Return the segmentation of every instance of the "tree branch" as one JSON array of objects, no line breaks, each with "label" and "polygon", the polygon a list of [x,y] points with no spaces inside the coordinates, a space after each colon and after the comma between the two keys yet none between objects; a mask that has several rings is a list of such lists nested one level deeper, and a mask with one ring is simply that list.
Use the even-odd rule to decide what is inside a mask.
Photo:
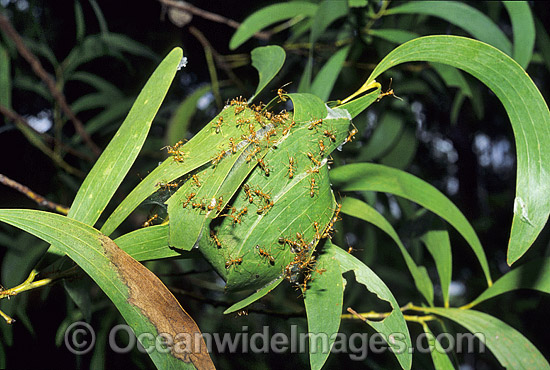
[{"label": "tree branch", "polygon": [[[166,6],[172,7],[180,10],[185,11],[203,18],[210,20],[214,22],[225,24],[235,29],[240,27],[241,23],[237,22],[233,20],[220,15],[203,10],[183,1],[165,0],[159,0],[159,2]],[[271,37],[271,33],[267,32],[257,32],[254,36],[259,39],[267,40]]]}]

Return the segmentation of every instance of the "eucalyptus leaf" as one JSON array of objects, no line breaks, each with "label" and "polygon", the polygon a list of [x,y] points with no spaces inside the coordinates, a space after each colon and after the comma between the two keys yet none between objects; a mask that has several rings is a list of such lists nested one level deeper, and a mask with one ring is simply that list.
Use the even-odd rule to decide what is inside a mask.
[{"label": "eucalyptus leaf", "polygon": [[511,369],[550,369],[548,362],[535,346],[519,332],[505,323],[494,317],[479,311],[458,309],[454,308],[432,308],[427,311],[447,318],[458,323],[476,335],[489,349],[495,356],[503,367]]},{"label": "eucalyptus leaf", "polygon": [[[30,233],[50,243],[73,259],[98,285],[113,302],[146,349],[155,345],[155,334],[166,333],[172,336],[176,344],[176,335],[185,332],[189,334],[192,342],[196,339],[195,334],[201,335],[192,318],[183,310],[175,298],[155,275],[124,252],[112,241],[95,229],[83,223],[61,215],[40,211],[2,209],[0,213],[0,220]],[[214,367],[201,338],[201,351],[188,357],[174,348],[169,351],[150,351],[149,355],[157,367],[175,369],[192,369],[196,366],[210,369]],[[139,336],[143,333],[149,333],[145,336]]]},{"label": "eucalyptus leaf", "polygon": [[457,207],[444,195],[431,185],[412,175],[402,171],[381,165],[369,163],[361,164],[352,164],[339,167],[331,171],[331,179],[334,184],[341,187],[341,191],[380,191],[397,195],[415,202],[438,215],[454,226],[466,240],[478,258],[489,286],[492,284],[485,252],[473,228]]},{"label": "eucalyptus leaf", "polygon": [[433,16],[441,18],[463,29],[479,40],[494,46],[509,55],[512,55],[512,44],[505,35],[493,21],[479,10],[465,3],[454,1],[412,1],[388,9],[386,15],[401,14],[420,14]]},{"label": "eucalyptus leaf", "polygon": [[513,264],[528,250],[546,223],[550,210],[550,198],[543,196],[550,191],[550,173],[546,160],[550,155],[550,111],[540,92],[529,76],[515,61],[497,49],[476,40],[454,36],[428,36],[413,40],[396,48],[381,61],[358,92],[371,85],[376,77],[386,70],[402,63],[412,61],[423,61],[444,63],[461,69],[473,75],[490,88],[502,102],[509,116],[516,140],[517,168],[516,197],[514,203],[514,214],[507,257],[508,264]]},{"label": "eucalyptus leaf", "polygon": [[278,3],[264,7],[253,13],[244,20],[230,40],[229,46],[232,51],[251,38],[255,33],[265,28],[278,22],[293,18],[298,15],[309,17],[313,16],[317,10],[318,5],[303,1],[293,1],[289,3]]},{"label": "eucalyptus leaf", "polygon": [[[308,326],[308,332],[314,336],[318,334],[320,337],[314,338],[309,336],[310,354],[310,364],[312,370],[321,369],[331,352],[340,324],[340,317],[343,307],[344,282],[339,265],[335,260],[334,250],[335,246],[331,245],[324,249],[320,257],[311,278],[311,282],[304,296],[304,301],[306,310]],[[321,339],[325,337],[329,339],[326,342]]]},{"label": "eucalyptus leaf", "polygon": [[[407,349],[411,348],[411,340],[407,325],[399,306],[392,293],[383,281],[367,266],[350,254],[339,248],[335,247],[333,248],[336,260],[339,263],[342,274],[348,271],[353,271],[357,282],[361,283],[371,292],[375,294],[382,300],[389,302],[392,308],[391,313],[381,321],[365,320],[374,329],[384,335],[384,338],[388,343],[403,369],[410,369],[412,362],[412,353]],[[330,243],[327,243],[325,247],[330,248]]]},{"label": "eucalyptus leaf", "polygon": [[535,43],[535,26],[533,16],[529,4],[525,1],[503,1],[503,4],[509,14],[512,25],[514,41],[513,44],[513,57],[523,69],[527,69],[528,65],[531,60]]},{"label": "eucalyptus leaf", "polygon": [[286,56],[284,49],[276,45],[255,48],[251,53],[252,65],[258,71],[259,77],[259,82],[253,97],[249,100],[251,101],[258,95],[277,74],[283,66]]}]

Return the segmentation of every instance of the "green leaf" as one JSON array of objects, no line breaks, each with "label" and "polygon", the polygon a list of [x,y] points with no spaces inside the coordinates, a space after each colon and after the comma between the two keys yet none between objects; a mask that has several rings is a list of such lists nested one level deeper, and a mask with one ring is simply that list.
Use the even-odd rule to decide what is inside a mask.
[{"label": "green leaf", "polygon": [[455,368],[452,363],[444,348],[443,348],[426,323],[423,323],[422,325],[425,332],[428,343],[428,348],[432,348],[434,349],[429,351],[435,368],[437,370],[454,370]]},{"label": "green leaf", "polygon": [[402,115],[394,113],[390,111],[385,111],[379,119],[379,122],[366,145],[361,150],[361,154],[358,159],[361,161],[372,161],[373,159],[377,159],[389,151],[394,146],[401,136],[404,124],[404,119]]},{"label": "green leaf", "polygon": [[80,43],[84,37],[85,33],[85,24],[83,12],[82,7],[80,3],[80,1],[75,1],[74,6],[75,13],[76,35],[76,39],[78,43]]},{"label": "green leaf", "polygon": [[526,69],[532,57],[535,40],[535,27],[533,18],[529,4],[525,1],[502,1],[509,15],[512,24],[514,41],[513,46],[513,57],[522,68]]},{"label": "green leaf", "polygon": [[96,222],[125,176],[134,162],[146,138],[153,120],[169,88],[177,70],[178,65],[182,57],[182,52],[181,48],[175,48],[156,69],[138,96],[128,115],[84,181],[77,194],[70,209],[68,216],[91,226]]},{"label": "green leaf", "polygon": [[142,44],[124,35],[108,32],[99,34],[86,36],[80,44],[72,49],[68,56],[64,60],[62,64],[65,77],[70,78],[76,69],[83,64],[100,57],[107,56],[113,56],[118,58],[124,60],[121,52],[127,52],[131,54],[142,56],[157,61],[159,57],[148,48]]},{"label": "green leaf", "polygon": [[24,75],[23,75],[13,77],[13,86],[18,89],[26,90],[34,93],[38,95],[47,101],[53,101],[49,90],[45,86],[41,84],[37,84],[35,79]]},{"label": "green leaf", "polygon": [[501,294],[519,289],[531,289],[550,294],[550,258],[543,258],[529,262],[510,271],[495,282],[492,286],[488,288],[470,304],[468,306],[470,307]]},{"label": "green leaf", "polygon": [[46,42],[39,42],[33,39],[24,38],[24,43],[32,52],[38,56],[42,56],[56,69],[59,64],[52,49],[51,49]]},{"label": "green leaf", "polygon": [[277,74],[283,66],[286,56],[284,49],[277,45],[271,45],[273,46],[258,47],[251,51],[252,66],[259,72],[259,82],[256,90],[253,96],[250,100],[251,101],[258,95]]},{"label": "green leaf", "polygon": [[409,31],[398,29],[390,29],[386,28],[384,29],[372,29],[368,31],[368,34],[382,39],[396,44],[401,44],[416,38],[420,36],[419,34]]},{"label": "green leaf", "polygon": [[98,5],[96,0],[89,0],[90,4],[91,5],[98,22],[100,30],[101,33],[104,34],[109,33],[107,23],[99,5]]},{"label": "green leaf", "polygon": [[536,46],[540,53],[548,71],[550,71],[550,38],[543,23],[537,18],[535,18],[536,34]]},{"label": "green leaf", "polygon": [[264,7],[247,17],[242,23],[230,40],[229,46],[232,51],[251,38],[254,34],[262,29],[278,22],[293,18],[298,15],[308,17],[310,17],[314,15],[318,7],[318,5],[302,1],[295,1],[287,3],[279,3]]},{"label": "green leaf", "polygon": [[183,100],[176,109],[172,115],[167,125],[167,132],[165,138],[165,143],[168,145],[179,141],[185,138],[192,118],[197,110],[197,105],[200,99],[206,94],[212,90],[211,84],[207,84],[197,89]]},{"label": "green leaf", "polygon": [[463,29],[479,40],[494,46],[510,56],[512,53],[512,44],[505,35],[491,19],[475,8],[464,3],[453,1],[412,1],[387,10],[386,15],[401,14],[421,14],[433,16],[441,18]]},{"label": "green leaf", "polygon": [[[341,272],[344,273],[352,270],[358,283],[362,284],[371,292],[375,294],[382,300],[389,302],[392,308],[391,313],[381,321],[365,320],[369,325],[384,336],[403,369],[410,369],[412,362],[412,353],[407,350],[411,347],[411,340],[407,325],[402,313],[397,302],[389,289],[383,281],[367,266],[350,254],[339,248],[333,248],[336,260],[340,265]],[[331,242],[327,242],[325,246],[328,248]]]},{"label": "green leaf", "polygon": [[319,5],[313,17],[313,23],[311,27],[310,42],[313,45],[328,27],[331,23],[340,18],[345,16],[348,12],[347,2],[342,1],[323,0]]},{"label": "green leaf", "polygon": [[154,61],[158,61],[159,57],[153,51],[143,44],[125,35],[111,32],[103,33],[101,35],[102,40],[106,43],[106,45],[119,51],[127,52],[127,53],[144,57],[150,59]]},{"label": "green leaf", "polygon": [[157,225],[138,229],[124,235],[114,240],[115,243],[123,250],[138,261],[152,260],[177,257],[181,257],[182,253],[177,251],[170,247],[168,239],[169,225]]},{"label": "green leaf", "polygon": [[342,48],[332,55],[321,69],[312,82],[310,90],[312,94],[318,96],[321,100],[326,101],[329,97],[338,76],[343,66],[350,48],[349,46]]},{"label": "green leaf", "polygon": [[392,167],[400,169],[406,169],[414,158],[418,146],[418,142],[415,131],[409,127],[405,127],[402,132],[397,142],[391,150],[381,158],[379,163]]},{"label": "green leaf", "polygon": [[489,285],[492,284],[488,265],[484,250],[473,228],[457,207],[444,195],[431,185],[412,175],[402,171],[381,165],[369,163],[362,164],[352,164],[336,168],[330,172],[333,185],[340,186],[342,191],[376,191],[390,193],[411,200],[436,214],[451,224],[467,241],[477,256]]},{"label": "green leaf", "polygon": [[[87,133],[92,134],[98,132],[108,126],[109,129],[113,126],[117,127],[119,122],[123,120],[123,118],[131,108],[134,102],[134,98],[124,98],[117,100],[116,104],[113,104],[86,122],[85,126]],[[73,144],[83,141],[80,135],[75,135],[72,139]],[[104,134],[110,131],[106,129],[101,132]],[[111,123],[114,125],[109,125]]]},{"label": "green leaf", "polygon": [[307,60],[306,65],[301,75],[300,81],[297,89],[298,93],[310,93],[311,86],[311,82],[313,71],[313,59],[312,52],[310,52],[310,54]]},{"label": "green leaf", "polygon": [[106,107],[110,106],[112,103],[123,96],[112,96],[112,95],[100,92],[101,93],[90,93],[79,98],[71,105],[72,109],[75,114],[88,110]]},{"label": "green leaf", "polygon": [[[330,221],[330,210],[333,206],[333,198],[329,187],[326,160],[327,155],[345,141],[350,122],[346,112],[336,109],[327,112],[327,108],[319,98],[306,94],[288,94],[294,106],[294,115],[275,128],[276,138],[263,158],[270,171],[268,177],[257,165],[246,180],[230,205],[236,211],[228,210],[219,222],[212,222],[211,228],[205,230],[199,244],[199,249],[220,274],[227,280],[227,289],[236,290],[251,288],[261,288],[279,278],[288,265],[295,261],[296,253],[286,244],[282,245],[278,242],[279,238],[294,239],[294,235],[300,233],[300,239],[305,240],[312,245],[308,249],[308,254],[314,250],[318,239],[312,220],[318,223],[319,231]],[[264,207],[266,202],[256,194],[251,202],[244,189],[258,190],[269,195],[273,204],[266,213]],[[323,128],[333,130],[335,140],[329,140],[323,133]],[[241,258],[243,262],[234,268],[230,266],[226,267],[226,262]],[[324,139],[325,150],[322,154],[310,154],[319,153],[318,141]],[[268,260],[258,252],[260,248],[272,256],[273,260]],[[221,247],[216,245],[208,233],[214,233],[219,240]],[[242,212],[246,207],[247,211],[239,217],[240,222],[235,222],[235,215]],[[284,127],[289,128],[292,121],[294,126],[282,135],[280,129]],[[289,168],[290,158],[293,158],[292,177]],[[321,128],[310,127],[311,123],[317,121]],[[305,154],[308,153],[320,164],[315,166],[313,160]],[[315,180],[312,192],[311,187],[311,178]]]},{"label": "green leaf", "polygon": [[[155,339],[139,335],[143,333],[155,334],[165,332],[175,335],[174,331],[181,331],[184,326],[185,332],[194,335],[200,332],[193,321],[181,307],[174,297],[156,276],[120,249],[108,238],[95,229],[85,224],[67,217],[47,212],[31,210],[5,210],[0,210],[0,220],[26,231],[54,245],[72,259],[92,278],[115,305],[141,342],[145,349],[155,345]],[[157,367],[162,368],[180,369],[181,368],[190,369],[194,368],[192,364],[184,361],[182,353],[177,354],[173,351],[150,351],[149,355]],[[208,355],[203,352],[191,360],[211,361]]]},{"label": "green leaf", "polygon": [[[200,187],[192,181],[188,181],[166,202],[170,219],[170,245],[183,250],[190,250],[196,245],[203,234],[203,229],[208,222],[218,216],[237,190],[240,185],[255,167],[246,160],[254,149],[254,144],[247,140],[234,142],[239,148],[234,154],[230,149],[225,159],[218,164],[202,170],[195,175],[199,179]],[[204,209],[198,209],[187,202],[192,193],[194,198],[193,203],[205,203]],[[224,122],[230,127],[239,130],[236,124],[230,125],[230,117],[225,117]],[[217,142],[212,140],[210,145],[215,147]],[[263,154],[256,157],[260,159],[266,154],[265,150]],[[208,205],[213,208],[207,211]],[[186,208],[181,205],[187,203]],[[182,228],[183,223],[186,227]]]},{"label": "green leaf", "polygon": [[473,94],[469,85],[464,77],[461,72],[457,69],[448,65],[439,63],[430,63],[434,69],[440,76],[448,87],[455,87],[461,90],[464,94],[470,98],[472,98]]},{"label": "green leaf", "polygon": [[97,90],[114,97],[123,95],[120,89],[110,82],[102,78],[95,74],[87,72],[81,71],[76,71],[70,78],[70,80],[79,81],[83,82],[90,85],[97,89]]},{"label": "green leaf", "polygon": [[338,106],[338,108],[347,110],[352,118],[354,118],[368,107],[375,102],[380,94],[380,85],[375,90],[358,98],[352,100],[344,104]]},{"label": "green leaf", "polygon": [[[180,154],[184,157],[183,162],[177,161],[171,156],[153,170],[146,178],[141,181],[119,205],[106,221],[101,230],[104,234],[108,235],[113,232],[132,211],[144,200],[152,194],[159,190],[159,183],[168,183],[179,178],[200,167],[212,161],[213,157],[219,154],[221,149],[217,145],[222,140],[226,148],[228,148],[229,138],[240,137],[241,131],[237,131],[234,126],[231,127],[223,122],[231,119],[230,117],[235,117],[235,106],[230,106],[223,111],[208,124],[188,142],[187,142],[178,149]],[[243,120],[252,118],[246,112],[241,113]],[[216,126],[217,122],[222,122],[219,133],[217,133]],[[192,156],[188,155],[193,152]]]},{"label": "green leaf", "polygon": [[0,43],[0,104],[9,109],[11,109],[11,91],[12,87],[11,82],[11,65],[9,56],[6,49]]},{"label": "green leaf", "polygon": [[514,203],[514,215],[508,249],[507,260],[510,265],[519,259],[530,247],[546,223],[550,212],[550,198],[543,195],[550,192],[550,172],[546,160],[550,155],[550,113],[547,105],[537,87],[523,69],[512,59],[493,47],[471,39],[453,36],[427,36],[409,42],[398,47],[385,57],[374,70],[364,86],[367,86],[384,71],[401,63],[412,61],[438,62],[451,65],[472,74],[490,88],[502,102],[509,116],[516,140],[517,168],[516,197]]},{"label": "green leaf", "polygon": [[361,219],[370,223],[379,228],[391,237],[398,246],[409,270],[414,280],[416,287],[430,305],[433,306],[433,286],[426,270],[424,266],[418,267],[405,247],[402,243],[394,229],[388,221],[381,214],[368,204],[354,198],[347,197],[342,200],[342,213]]},{"label": "green leaf", "polygon": [[348,0],[348,6],[351,8],[360,7],[364,7],[368,4],[368,0]]},{"label": "green leaf", "polygon": [[246,298],[234,304],[224,311],[224,314],[228,314],[240,310],[256,301],[269,293],[277,287],[284,279],[282,276],[273,282],[265,286],[257,291]]},{"label": "green leaf", "polygon": [[444,230],[433,230],[424,234],[420,239],[425,245],[435,262],[436,268],[439,276],[442,292],[445,307],[449,307],[449,287],[452,276],[452,258],[451,249],[448,232]]},{"label": "green leaf", "polygon": [[476,335],[478,339],[482,340],[503,367],[511,369],[550,369],[550,366],[544,357],[532,343],[519,332],[505,323],[494,317],[478,311],[452,308],[430,308],[425,311],[445,317],[456,322]]},{"label": "green leaf", "polygon": [[[334,250],[336,247],[331,244],[328,248],[324,248],[322,253],[319,258],[314,270],[311,274],[311,282],[304,296],[304,300],[307,317],[308,327],[308,333],[313,334],[309,337],[310,355],[310,365],[312,370],[321,369],[323,365],[326,361],[330,353],[340,326],[343,305],[344,281],[339,265],[335,260]],[[328,342],[323,342],[322,338],[328,338]],[[315,334],[321,334],[316,339]]]}]

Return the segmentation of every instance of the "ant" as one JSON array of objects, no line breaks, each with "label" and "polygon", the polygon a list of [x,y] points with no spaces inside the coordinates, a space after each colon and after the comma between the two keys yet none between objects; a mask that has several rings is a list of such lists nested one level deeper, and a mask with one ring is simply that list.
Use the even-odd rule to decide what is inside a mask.
[{"label": "ant", "polygon": [[242,187],[245,193],[245,194],[249,201],[249,203],[253,203],[254,199],[253,198],[252,192],[249,185],[248,184],[244,184]]},{"label": "ant", "polygon": [[321,166],[321,162],[316,159],[312,153],[309,152],[306,154],[311,161],[317,166]]},{"label": "ant", "polygon": [[229,139],[231,152],[234,154],[237,152],[237,145],[235,143],[233,138],[232,137],[230,138]]},{"label": "ant", "polygon": [[165,189],[163,190],[170,189],[177,189],[179,186],[179,184],[175,183],[167,183],[159,182],[155,185]]},{"label": "ant", "polygon": [[260,146],[256,146],[252,152],[246,157],[246,162],[248,163],[252,160],[252,156],[253,157],[261,151],[261,147]]},{"label": "ant", "polygon": [[157,219],[159,217],[158,214],[156,214],[154,215],[145,222],[143,223],[142,227],[147,227],[152,225],[153,221]]},{"label": "ant", "polygon": [[358,132],[357,128],[354,127],[349,133],[348,136],[345,141],[347,144],[347,142],[351,142],[355,137],[355,136]]},{"label": "ant", "polygon": [[194,183],[197,187],[201,187],[201,183],[197,175],[195,173],[193,176],[192,174],[192,179]]},{"label": "ant", "polygon": [[318,185],[317,187],[315,181],[315,178],[312,176],[310,180],[310,197],[312,197],[313,198],[315,194],[315,189],[318,189]]},{"label": "ant", "polygon": [[[247,214],[248,210],[247,207],[245,207],[240,211],[238,212],[236,216],[232,214],[226,214],[226,216],[231,217],[233,220],[233,225],[238,224],[236,223],[240,224],[241,223],[241,219],[244,214]],[[235,211],[235,209],[233,207],[232,213],[236,212]]]},{"label": "ant", "polygon": [[241,113],[241,112],[245,110],[245,107],[242,105],[238,105],[235,109],[235,110],[234,114],[236,115]]},{"label": "ant", "polygon": [[215,130],[216,134],[219,134],[221,131],[221,127],[223,123],[223,117],[220,116],[218,120],[215,122],[213,122],[213,125],[215,125]]},{"label": "ant", "polygon": [[222,149],[222,151],[214,157],[211,161],[214,166],[218,164],[224,157],[226,153],[225,154],[225,150]]},{"label": "ant", "polygon": [[390,95],[399,100],[403,101],[404,100],[396,95],[395,94],[393,89],[391,89],[392,81],[391,77],[390,79],[390,83],[387,91],[383,93],[380,94],[377,99],[376,102],[378,102],[384,97]]},{"label": "ant", "polygon": [[331,141],[335,142],[336,141],[336,137],[333,133],[333,132],[326,130],[323,131],[324,136],[329,137]]},{"label": "ant", "polygon": [[169,146],[169,145],[162,148],[161,149],[161,150],[167,148],[168,155],[169,154],[177,154],[178,150],[178,149],[182,144],[183,146],[184,141],[180,140],[173,146]]},{"label": "ant", "polygon": [[231,259],[231,258],[227,261],[225,263],[225,268],[228,269],[232,266],[236,267],[235,268],[242,263],[243,260],[242,257],[240,257],[236,259]]},{"label": "ant", "polygon": [[179,152],[178,150],[178,154],[174,154],[173,157],[174,161],[181,163],[183,163],[185,159],[185,153]]},{"label": "ant", "polygon": [[186,208],[190,202],[196,195],[196,192],[195,194],[194,192],[189,194],[187,200],[183,202],[182,206],[184,207],[182,208]]},{"label": "ant", "polygon": [[282,136],[286,136],[295,125],[296,124],[295,121],[293,121],[286,127],[285,127],[282,133]]},{"label": "ant", "polygon": [[259,189],[257,189],[253,191],[257,196],[261,197],[267,202],[269,202],[271,198],[270,195],[263,192]]},{"label": "ant", "polygon": [[323,139],[319,139],[318,146],[319,144],[320,151],[320,155],[322,156],[326,149],[326,147],[325,147]]},{"label": "ant", "polygon": [[260,256],[268,260],[272,264],[270,265],[274,265],[275,261],[275,258],[269,253],[265,250],[259,247],[261,246],[257,245],[256,245],[255,249],[256,248]]},{"label": "ant", "polygon": [[211,230],[210,235],[217,247],[218,248],[222,248],[222,245],[217,236],[213,230]]},{"label": "ant", "polygon": [[286,91],[283,90],[283,86],[284,87],[292,83],[290,81],[282,86],[277,91],[277,93],[280,99],[280,101],[285,102],[286,102],[288,98],[283,95],[286,94]]},{"label": "ant", "polygon": [[267,204],[265,206],[257,208],[257,214],[261,214],[265,211],[267,211],[271,208],[272,208],[274,204],[275,203],[271,201],[267,201]]},{"label": "ant", "polygon": [[264,172],[266,176],[269,176],[270,172],[270,171],[266,164],[262,158],[258,158],[257,161],[259,165]]},{"label": "ant", "polygon": [[321,119],[311,122],[309,126],[308,125],[308,130],[317,129],[316,126],[321,125],[323,121],[324,120]]},{"label": "ant", "polygon": [[294,177],[294,173],[296,170],[297,165],[297,161],[293,158],[295,157],[290,156],[289,159],[288,171],[287,172],[289,179],[291,179]]}]

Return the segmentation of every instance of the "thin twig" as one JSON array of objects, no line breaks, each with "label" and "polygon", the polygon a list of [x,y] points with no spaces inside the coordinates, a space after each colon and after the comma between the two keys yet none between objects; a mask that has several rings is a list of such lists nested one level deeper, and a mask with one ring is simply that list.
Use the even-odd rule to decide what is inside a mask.
[{"label": "thin twig", "polygon": [[[175,287],[169,286],[168,288],[175,294],[183,295],[192,299],[205,303],[209,304],[215,307],[228,307],[232,305],[232,303],[224,301],[220,301],[204,297],[204,296],[181,289]],[[248,308],[245,310],[249,313],[255,313],[268,315],[276,317],[285,318],[304,317],[305,313],[303,310],[294,312],[286,313],[272,310],[262,309],[256,309]]]},{"label": "thin twig", "polygon": [[2,114],[10,120],[15,122],[19,122],[33,130],[34,132],[48,142],[56,145],[67,152],[77,157],[85,160],[89,162],[93,162],[93,158],[84,153],[80,152],[69,146],[60,141],[54,137],[46,133],[42,133],[38,131],[32,126],[29,123],[26,119],[17,113],[0,104],[0,113]]},{"label": "thin twig", "polygon": [[224,56],[220,55],[212,46],[202,32],[195,27],[194,26],[190,26],[189,30],[191,34],[193,34],[202,45],[206,53],[210,52],[212,56],[220,67],[220,68],[224,70],[229,77],[238,87],[241,91],[245,91],[245,88],[243,84],[233,71],[227,64],[224,59]]},{"label": "thin twig", "polygon": [[69,208],[64,206],[48,200],[44,197],[34,192],[28,187],[17,182],[0,173],[0,182],[4,185],[12,188],[20,192],[25,195],[29,198],[33,200],[41,206],[45,206],[62,214],[67,215],[69,211]]},{"label": "thin twig", "polygon": [[73,123],[76,131],[83,139],[86,144],[97,157],[101,153],[101,149],[93,142],[87,132],[85,131],[83,123],[78,119],[68,104],[62,92],[58,89],[54,80],[44,69],[39,60],[26,46],[22,38],[12,26],[8,18],[0,13],[0,29],[14,42],[19,53],[31,66],[33,70],[42,81],[46,84],[52,95],[61,108]]},{"label": "thin twig", "polygon": [[[69,269],[51,274],[49,277],[39,280],[35,280],[39,273],[33,269],[25,281],[17,286],[9,289],[4,289],[0,285],[0,299],[9,298],[23,292],[46,286],[68,277],[74,276],[79,266],[74,266]],[[0,316],[5,319],[8,324],[12,324],[15,320],[0,310]]]},{"label": "thin twig", "polygon": [[[203,18],[210,20],[214,22],[225,24],[235,29],[240,27],[241,23],[225,17],[196,7],[188,3],[183,1],[165,0],[160,0],[158,1],[164,5],[188,12]],[[267,32],[257,32],[253,35],[258,39],[267,40],[271,37],[271,33]]]}]

